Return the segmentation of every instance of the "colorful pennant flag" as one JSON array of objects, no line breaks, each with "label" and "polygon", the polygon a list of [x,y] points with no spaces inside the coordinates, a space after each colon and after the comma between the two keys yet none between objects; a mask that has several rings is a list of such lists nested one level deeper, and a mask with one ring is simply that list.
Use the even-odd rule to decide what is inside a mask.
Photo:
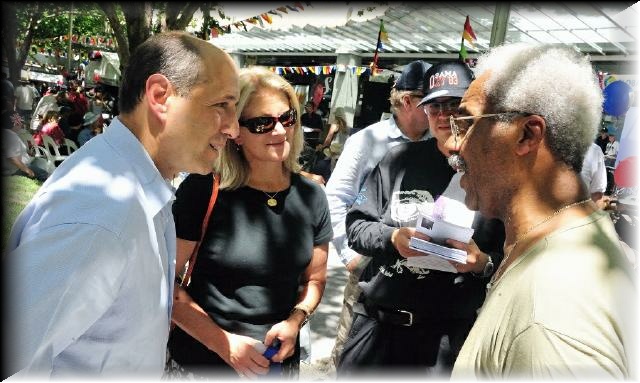
[{"label": "colorful pennant flag", "polygon": [[383,46],[382,43],[383,41],[388,44],[389,42],[388,35],[384,27],[383,21],[381,18],[380,23],[380,25],[377,42],[373,60],[372,65],[371,71],[372,73],[376,73],[378,57],[378,53],[383,50]]},{"label": "colorful pennant flag", "polygon": [[381,20],[380,26],[379,37],[379,41],[378,43],[380,46],[381,51],[383,49],[382,42],[389,44],[389,41],[388,34],[385,29],[384,27],[383,20]]},{"label": "colorful pennant flag", "polygon": [[475,47],[474,45],[474,41],[477,40],[475,33],[474,33],[470,24],[469,16],[466,16],[466,20],[464,26],[461,42],[461,45],[459,55],[460,60],[465,61],[467,58],[467,53],[464,41],[468,41],[471,45],[471,47]]},{"label": "colorful pennant flag", "polygon": [[267,13],[263,13],[262,15],[261,13],[261,16],[267,23],[272,24],[272,20],[271,16]]}]

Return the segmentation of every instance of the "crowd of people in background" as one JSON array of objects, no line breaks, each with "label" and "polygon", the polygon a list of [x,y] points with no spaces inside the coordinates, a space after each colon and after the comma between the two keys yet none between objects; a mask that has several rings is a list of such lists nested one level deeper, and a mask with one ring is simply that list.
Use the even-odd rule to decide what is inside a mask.
[{"label": "crowd of people in background", "polygon": [[[619,145],[612,133],[596,135],[602,116],[602,95],[589,60],[568,46],[517,43],[495,48],[479,59],[475,74],[464,62],[448,61],[432,65],[418,59],[408,64],[395,82],[389,97],[391,116],[351,135],[344,109],[335,108],[324,123],[311,101],[301,108],[293,87],[278,75],[262,68],[238,69],[227,52],[181,31],[155,34],[136,49],[122,77],[120,114],[101,88],[86,90],[72,80],[65,89],[47,89],[41,98],[33,86],[3,84],[3,143],[12,143],[4,173],[40,178],[17,132],[31,134],[36,146],[49,135],[59,145],[68,139],[83,147],[63,162],[20,214],[12,231],[3,268],[11,270],[6,282],[14,291],[7,328],[12,347],[8,373],[22,376],[66,378],[81,375],[199,378],[239,377],[252,379],[277,370],[279,378],[297,379],[301,357],[301,330],[320,303],[325,288],[330,242],[349,273],[333,357],[338,377],[396,377],[406,372],[421,378],[488,379],[633,379],[637,377],[635,257],[628,254],[602,204],[602,162],[617,155]],[[446,269],[411,265],[409,259],[425,254],[410,246],[413,239],[433,240],[416,229],[415,221],[424,206],[433,206],[444,195],[473,211],[473,235],[466,243],[447,238],[445,245],[464,252],[465,262],[451,262]],[[183,173],[189,173],[176,191],[166,182]],[[116,115],[106,129],[103,113]]]},{"label": "crowd of people in background", "polygon": [[[117,114],[117,97],[110,96],[101,85],[86,89],[75,80],[71,80],[65,85],[61,85],[41,82],[38,86],[34,81],[21,80],[15,88],[3,71],[2,107],[3,127],[13,130],[23,141],[28,152],[23,159],[27,165],[33,162],[45,172],[50,173],[42,162],[36,159],[37,150],[34,146],[40,147],[52,156],[56,154],[54,149],[46,143],[45,136],[49,136],[58,147],[58,152],[67,155],[97,135],[102,133],[110,120]],[[9,164],[4,171],[4,175],[14,174],[16,170]],[[67,138],[72,144],[65,143]]]}]

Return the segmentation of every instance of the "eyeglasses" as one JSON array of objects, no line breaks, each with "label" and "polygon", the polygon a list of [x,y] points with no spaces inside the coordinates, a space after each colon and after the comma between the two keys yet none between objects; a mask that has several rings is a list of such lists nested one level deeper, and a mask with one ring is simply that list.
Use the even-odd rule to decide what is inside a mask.
[{"label": "eyeglasses", "polygon": [[510,116],[523,115],[530,115],[530,113],[514,111],[505,112],[489,114],[485,114],[476,116],[470,116],[454,117],[452,114],[449,118],[450,126],[452,133],[456,139],[460,136],[465,134],[474,123],[478,120],[484,118],[503,116],[512,115]]},{"label": "eyeglasses", "polygon": [[435,103],[430,103],[423,105],[423,109],[426,114],[433,117],[438,115],[441,113],[452,113],[456,112],[460,104],[460,99],[452,100],[448,102],[441,103],[433,102]]},{"label": "eyeglasses", "polygon": [[297,114],[295,109],[290,109],[278,117],[266,116],[255,117],[245,120],[238,120],[239,125],[247,128],[252,134],[265,134],[270,132],[275,129],[277,123],[279,122],[286,128],[293,126],[297,120]]},{"label": "eyeglasses", "polygon": [[[482,118],[495,117],[507,115],[515,116],[518,115],[531,115],[530,113],[522,112],[517,112],[506,112],[490,114],[486,114],[475,116],[467,116],[455,117],[452,115],[449,116],[450,127],[454,137],[455,147],[458,148],[458,137],[465,134],[476,121]],[[458,172],[466,172],[466,163],[462,157],[457,153],[452,153],[448,160],[449,165]]]}]

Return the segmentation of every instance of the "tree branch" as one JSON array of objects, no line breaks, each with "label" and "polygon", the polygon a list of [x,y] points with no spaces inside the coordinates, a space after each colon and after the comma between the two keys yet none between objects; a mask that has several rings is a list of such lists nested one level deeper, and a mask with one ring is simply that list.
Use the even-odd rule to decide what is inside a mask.
[{"label": "tree branch", "polygon": [[188,2],[182,9],[181,13],[177,20],[176,19],[174,23],[170,24],[168,19],[167,22],[167,30],[182,30],[186,29],[186,28],[193,18],[194,13],[201,7],[201,3]]},{"label": "tree branch", "polygon": [[130,56],[129,43],[127,36],[127,32],[120,22],[117,12],[116,5],[112,2],[99,2],[98,5],[102,10],[109,21],[110,25],[113,30],[117,45],[117,49],[122,69],[128,64]]}]

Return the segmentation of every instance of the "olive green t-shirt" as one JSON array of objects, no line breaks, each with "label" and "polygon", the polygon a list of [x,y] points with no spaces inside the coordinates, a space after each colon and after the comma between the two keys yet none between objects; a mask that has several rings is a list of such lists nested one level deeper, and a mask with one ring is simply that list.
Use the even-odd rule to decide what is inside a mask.
[{"label": "olive green t-shirt", "polygon": [[621,246],[614,228],[607,214],[600,211],[572,223],[542,239],[515,261],[489,290],[479,315],[455,363],[451,379],[491,379],[514,378],[539,379],[620,379],[633,377],[635,356],[635,314],[637,299],[632,267]]}]

